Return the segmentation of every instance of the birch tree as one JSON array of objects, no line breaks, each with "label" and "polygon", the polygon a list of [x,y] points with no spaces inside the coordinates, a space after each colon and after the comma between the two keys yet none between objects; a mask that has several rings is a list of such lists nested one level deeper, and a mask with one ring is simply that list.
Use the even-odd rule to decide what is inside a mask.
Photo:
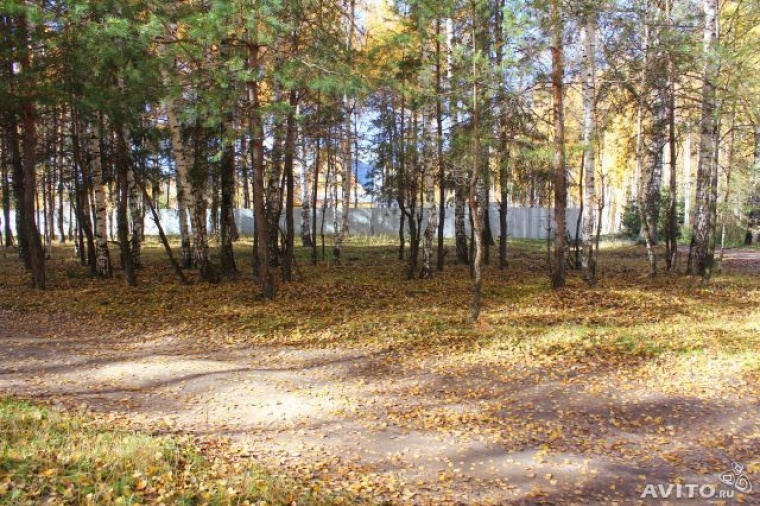
[{"label": "birch tree", "polygon": [[95,219],[96,259],[97,273],[104,278],[110,278],[112,274],[112,269],[110,255],[108,247],[107,222],[106,187],[102,165],[101,150],[100,121],[94,121],[90,138],[90,159],[94,190]]},{"label": "birch tree", "polygon": [[694,275],[700,275],[704,281],[708,281],[712,271],[714,251],[710,251],[710,228],[715,216],[710,204],[712,174],[718,170],[715,164],[715,135],[717,130],[716,111],[716,82],[718,75],[717,47],[718,41],[718,0],[703,0],[704,19],[703,40],[703,54],[704,60],[702,80],[702,94],[699,155],[697,170],[695,205],[695,221],[689,255],[689,272]]},{"label": "birch tree", "polygon": [[595,63],[596,13],[590,8],[583,10],[580,21],[580,38],[582,65],[583,139],[583,164],[584,170],[583,193],[583,223],[582,228],[583,240],[581,260],[581,265],[586,282],[591,286],[596,285],[596,258],[594,244],[596,221],[596,192],[595,179],[596,159],[595,155],[596,143],[596,69]]}]

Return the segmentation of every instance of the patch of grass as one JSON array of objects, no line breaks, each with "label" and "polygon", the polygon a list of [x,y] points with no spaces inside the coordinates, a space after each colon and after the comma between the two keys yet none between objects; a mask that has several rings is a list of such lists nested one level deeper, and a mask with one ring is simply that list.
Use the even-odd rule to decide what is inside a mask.
[{"label": "patch of grass", "polygon": [[[509,269],[499,271],[497,250],[491,249],[491,264],[484,267],[482,325],[474,328],[470,322],[471,282],[467,265],[457,265],[452,242],[447,240],[446,268],[429,280],[407,279],[408,260],[398,260],[396,237],[350,237],[344,246],[342,266],[320,259],[317,265],[310,264],[311,249],[296,247],[299,275],[293,283],[283,283],[276,268],[277,296],[274,301],[261,301],[251,268],[252,242],[242,239],[234,247],[240,278],[211,285],[199,282],[195,270],[186,272],[192,284],[179,287],[161,248],[150,242],[143,249],[144,268],[138,272],[138,288],[126,288],[117,264],[113,280],[90,279],[69,246],[56,246],[47,271],[52,275],[46,292],[33,291],[20,262],[12,255],[0,263],[6,282],[0,285],[0,308],[14,310],[13,319],[50,320],[61,335],[76,335],[87,321],[104,333],[127,331],[133,334],[168,332],[205,346],[287,345],[313,347],[354,347],[403,349],[409,362],[421,354],[456,354],[490,350],[519,361],[569,360],[582,361],[603,357],[606,363],[690,354],[700,350],[709,355],[726,357],[746,352],[758,358],[760,281],[748,265],[732,262],[704,288],[694,277],[666,274],[650,280],[643,246],[609,243],[600,253],[598,287],[589,290],[577,271],[569,270],[566,289],[552,291],[546,269],[544,241],[514,240],[509,243]],[[327,259],[331,256],[332,237],[326,239]],[[479,358],[489,361],[488,351],[482,351]],[[69,270],[82,276],[64,276]]]},{"label": "patch of grass", "polygon": [[250,462],[219,451],[215,454],[203,454],[186,438],[155,436],[124,429],[114,429],[88,415],[77,415],[8,398],[0,400],[0,504],[124,504],[164,503],[185,504],[264,504],[332,504],[332,499],[317,496],[305,487],[273,477]]}]

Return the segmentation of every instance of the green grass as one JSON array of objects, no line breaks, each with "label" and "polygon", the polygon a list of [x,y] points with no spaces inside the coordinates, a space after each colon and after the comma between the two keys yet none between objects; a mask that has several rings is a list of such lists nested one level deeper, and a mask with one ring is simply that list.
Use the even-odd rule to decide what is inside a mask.
[{"label": "green grass", "polygon": [[169,504],[291,504],[294,500],[299,504],[330,504],[332,500],[315,496],[305,487],[273,477],[249,461],[232,456],[220,446],[216,454],[208,455],[197,450],[188,438],[156,436],[124,429],[114,429],[90,415],[73,414],[16,400],[0,398],[0,503],[9,505],[50,503],[55,504],[138,504],[163,502]]}]

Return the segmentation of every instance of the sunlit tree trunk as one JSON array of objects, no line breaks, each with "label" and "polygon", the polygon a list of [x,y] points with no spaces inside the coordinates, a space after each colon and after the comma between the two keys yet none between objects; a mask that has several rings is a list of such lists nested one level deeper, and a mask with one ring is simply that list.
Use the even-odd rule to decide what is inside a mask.
[{"label": "sunlit tree trunk", "polygon": [[[302,140],[304,144],[302,160],[299,164],[300,172],[301,194],[301,238],[302,246],[310,248],[313,246],[313,238],[311,232],[311,188],[309,178],[309,170],[306,161],[306,139]],[[316,168],[312,173],[312,177],[316,177]]]},{"label": "sunlit tree trunk", "polygon": [[587,12],[586,17],[582,22],[580,35],[583,66],[582,100],[583,104],[583,165],[584,169],[583,192],[582,244],[581,265],[585,280],[591,286],[596,285],[596,261],[594,245],[594,231],[596,223],[595,153],[596,143],[596,121],[595,117],[596,103],[596,76],[595,53],[596,22],[593,14]]},{"label": "sunlit tree trunk", "polygon": [[128,174],[128,202],[131,219],[131,232],[130,245],[135,268],[142,268],[141,254],[141,250],[143,230],[143,222],[144,218],[140,201],[140,193],[135,182],[134,165],[130,163]]},{"label": "sunlit tree trunk", "polygon": [[99,275],[104,278],[110,278],[112,275],[112,266],[108,247],[107,224],[106,190],[103,172],[101,153],[100,128],[99,120],[93,123],[90,141],[90,159],[92,170],[92,176],[94,188],[95,212],[95,216],[96,268]]},{"label": "sunlit tree trunk", "polygon": [[188,165],[182,138],[181,127],[177,118],[174,100],[169,96],[166,104],[166,108],[172,148],[174,155],[176,170],[176,188],[179,224],[181,241],[182,255],[181,266],[186,269],[192,267],[192,252],[188,216],[188,209],[193,207],[192,198],[188,183]]},{"label": "sunlit tree trunk", "polygon": [[705,60],[703,74],[702,103],[700,125],[700,152],[697,171],[694,226],[689,261],[690,273],[702,276],[704,281],[708,281],[712,272],[713,255],[710,249],[710,228],[713,217],[710,204],[711,182],[714,166],[716,119],[716,103],[717,57],[715,53],[718,35],[717,28],[717,0],[702,0],[705,18],[703,43]]},{"label": "sunlit tree trunk", "polygon": [[[251,140],[250,145],[254,182],[253,187],[254,215],[256,230],[256,247],[254,253],[254,269],[258,275],[261,296],[266,299],[273,299],[275,295],[275,287],[268,256],[268,231],[266,226],[264,194],[264,177],[263,173],[264,165],[264,131],[260,108],[259,89],[259,82],[255,79],[250,79],[247,83],[247,87],[249,106],[249,126],[251,130]],[[255,73],[259,68],[259,57],[260,47],[255,41],[247,41],[248,56],[247,61],[248,70]]]},{"label": "sunlit tree trunk", "polygon": [[[315,142],[315,157],[313,173],[312,200],[311,233],[312,245],[312,253],[311,260],[313,265],[317,265],[318,256],[317,233],[317,204],[319,185],[319,177],[321,161],[321,134],[318,133]],[[319,111],[319,98],[317,104],[317,111]],[[323,210],[322,221],[324,221],[324,212]]]},{"label": "sunlit tree trunk", "polygon": [[[645,105],[644,101],[648,90],[648,76],[650,41],[650,35],[649,12],[645,12],[644,35],[644,58],[640,80],[640,87],[637,108],[636,168],[639,189],[637,193],[638,199],[638,211],[641,223],[642,234],[645,241],[650,270],[650,276],[654,278],[657,274],[657,263],[654,248],[656,236],[656,224],[651,222],[654,213],[653,209],[656,205],[653,199],[659,200],[659,195],[653,191],[654,182],[656,177],[654,173],[658,170],[658,159],[662,162],[656,145],[661,134],[654,132],[658,127],[653,124],[653,137],[650,142],[649,159],[653,164],[648,166],[645,157],[644,114]],[[655,100],[659,96],[655,94]],[[655,226],[655,232],[651,228]]]},{"label": "sunlit tree trunk", "polygon": [[423,180],[427,222],[424,233],[423,252],[422,266],[420,274],[421,278],[426,279],[431,278],[433,274],[433,244],[436,232],[438,228],[438,209],[436,208],[434,171],[435,167],[433,151],[433,116],[431,113],[424,121],[424,163],[425,163]]},{"label": "sunlit tree trunk", "polygon": [[471,272],[473,296],[471,307],[471,321],[476,323],[479,319],[481,308],[482,272],[483,256],[483,231],[481,203],[478,198],[481,166],[480,159],[482,155],[480,134],[480,102],[479,97],[480,91],[477,58],[479,51],[478,44],[481,37],[479,23],[479,16],[476,0],[472,0],[473,27],[472,32],[472,110],[472,166],[469,183],[469,207],[474,247],[470,272]]},{"label": "sunlit tree trunk", "polygon": [[736,131],[737,105],[735,101],[732,108],[729,131],[730,135],[726,164],[726,171],[725,188],[723,192],[723,202],[719,213],[721,225],[720,252],[716,267],[716,271],[721,272],[725,250],[727,231],[727,215],[730,213],[729,208],[731,192],[732,173],[735,161],[736,141]]},{"label": "sunlit tree trunk", "polygon": [[410,148],[408,156],[409,176],[407,180],[407,216],[409,232],[409,267],[407,273],[407,279],[413,279],[416,273],[418,264],[422,216],[422,207],[425,202],[419,202],[420,198],[418,192],[421,188],[420,179],[424,172],[420,166],[419,141],[419,114],[417,109],[412,109],[410,133],[411,137],[409,144]]},{"label": "sunlit tree trunk", "polygon": [[[676,93],[675,80],[676,80],[674,59],[672,54],[668,54],[668,81],[667,85],[668,101],[668,134],[670,179],[668,188],[669,200],[669,205],[667,217],[666,242],[667,247],[666,260],[667,270],[673,272],[676,268],[678,249],[677,184],[677,144],[676,139],[677,135],[676,126]],[[673,30],[673,0],[665,0],[667,24],[669,29]]]}]

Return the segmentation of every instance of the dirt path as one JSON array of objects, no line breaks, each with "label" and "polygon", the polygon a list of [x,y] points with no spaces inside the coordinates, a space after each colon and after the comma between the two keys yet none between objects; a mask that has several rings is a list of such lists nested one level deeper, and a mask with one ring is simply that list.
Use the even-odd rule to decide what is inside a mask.
[{"label": "dirt path", "polygon": [[[722,270],[727,273],[732,274],[760,274],[760,249],[748,248],[734,249],[730,248],[725,250],[723,255]],[[679,248],[680,261],[684,266],[688,260],[689,250],[689,246],[683,246]],[[716,262],[720,256],[720,248],[716,252]]]},{"label": "dirt path", "polygon": [[276,471],[309,479],[318,485],[396,504],[432,504],[637,503],[646,483],[684,482],[717,485],[715,474],[727,459],[749,459],[760,451],[760,422],[757,397],[741,385],[724,385],[718,378],[732,382],[728,373],[700,379],[710,394],[698,399],[651,387],[651,371],[631,369],[623,372],[597,364],[575,365],[568,371],[462,362],[453,365],[445,356],[415,363],[392,349],[360,350],[326,350],[285,347],[234,347],[212,350],[173,332],[136,336],[115,331],[102,335],[84,332],[64,316],[28,317],[7,311],[0,314],[0,391],[125,416],[140,427],[230,437],[236,449]]}]

